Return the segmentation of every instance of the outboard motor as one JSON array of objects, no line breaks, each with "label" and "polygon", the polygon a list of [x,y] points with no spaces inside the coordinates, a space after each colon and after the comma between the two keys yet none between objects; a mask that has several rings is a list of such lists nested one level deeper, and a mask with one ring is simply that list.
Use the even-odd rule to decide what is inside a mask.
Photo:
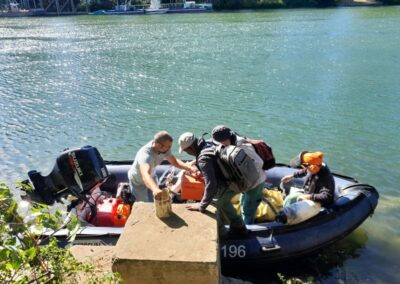
[{"label": "outboard motor", "polygon": [[80,148],[64,150],[58,157],[51,173],[47,176],[43,176],[35,170],[28,172],[28,176],[34,187],[33,191],[27,191],[28,197],[33,201],[50,205],[54,204],[54,201],[61,202],[61,198],[71,193],[78,197],[81,196],[98,184],[104,182],[109,175],[104,162],[100,154],[96,148],[91,146],[85,146]]}]

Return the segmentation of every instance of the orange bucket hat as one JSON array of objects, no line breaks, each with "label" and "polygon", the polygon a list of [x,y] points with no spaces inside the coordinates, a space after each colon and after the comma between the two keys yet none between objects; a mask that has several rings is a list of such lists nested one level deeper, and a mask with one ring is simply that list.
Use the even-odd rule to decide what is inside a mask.
[{"label": "orange bucket hat", "polygon": [[303,164],[308,164],[317,166],[321,166],[323,162],[323,160],[324,154],[321,152],[307,152],[309,153],[304,153],[303,157],[302,155]]},{"label": "orange bucket hat", "polygon": [[297,156],[293,159],[291,160],[290,165],[293,167],[299,167],[304,164],[308,165],[321,166],[323,162],[324,153],[319,151],[316,152],[304,151]]}]

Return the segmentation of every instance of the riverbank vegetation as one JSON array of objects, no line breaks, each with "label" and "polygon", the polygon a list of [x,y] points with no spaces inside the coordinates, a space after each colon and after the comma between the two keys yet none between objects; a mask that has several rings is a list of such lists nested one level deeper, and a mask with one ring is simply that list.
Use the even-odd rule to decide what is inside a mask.
[{"label": "riverbank vegetation", "polygon": [[381,0],[382,4],[385,5],[400,5],[400,0]]},{"label": "riverbank vegetation", "polygon": [[284,8],[289,8],[312,7],[326,7],[337,6],[339,0],[214,0],[213,5],[214,10],[223,10],[227,9],[231,10],[248,9],[261,9]]},{"label": "riverbank vegetation", "polygon": [[[41,204],[33,203],[30,209],[25,212],[26,216],[22,217],[18,211],[19,204],[13,197],[7,185],[1,182],[0,187],[0,283],[4,284],[13,283],[80,283],[82,276],[86,279],[90,279],[88,283],[120,283],[119,275],[111,274],[100,274],[92,264],[80,262],[76,260],[68,249],[58,247],[56,239],[50,236],[45,239],[39,237],[33,233],[33,226],[38,230],[48,229],[56,232],[62,228],[68,229],[70,233],[70,240],[73,240],[76,232],[79,228],[79,223],[77,219],[73,217],[66,225],[64,222],[66,214],[60,211],[51,212],[47,206]],[[23,186],[27,190],[31,189],[26,185],[21,184],[18,186]]]},{"label": "riverbank vegetation", "polygon": [[[336,6],[339,0],[213,0],[212,2],[214,10],[229,10],[252,9],[263,9],[286,8],[311,7],[323,7]],[[89,3],[89,11],[106,10],[113,9],[118,2],[115,0],[91,0]],[[137,0],[131,2],[131,5],[145,5],[150,2],[147,0]],[[171,1],[162,1],[162,3],[168,4]],[[400,1],[400,0],[387,0],[390,1]],[[200,3],[201,1],[197,1]]]},{"label": "riverbank vegetation", "polygon": [[[287,8],[314,8],[334,7],[340,5],[341,0],[213,0],[212,2],[214,10],[229,10],[252,9],[264,9]],[[114,8],[117,4],[117,0],[91,0],[89,3],[89,11],[104,10],[109,10]],[[400,5],[400,0],[377,0],[384,5]],[[146,0],[138,0],[134,1],[131,1],[131,5],[148,5],[150,1]],[[162,3],[168,4],[172,1],[162,1]],[[196,1],[199,3],[205,1]]]},{"label": "riverbank vegetation", "polygon": [[[316,8],[335,7],[344,4],[348,5],[351,0],[220,0],[204,1],[200,0],[196,3],[211,2],[213,5],[213,9],[217,11],[226,10],[255,9],[265,9],[288,8]],[[120,2],[117,0],[89,0],[87,1],[81,0],[76,7],[78,12],[83,12],[87,11],[92,12],[99,10],[113,10]],[[130,3],[130,9],[141,8],[148,6],[151,0],[132,0]],[[376,4],[389,5],[400,5],[400,0],[376,0]],[[0,13],[2,10],[6,11],[10,9],[8,0],[0,0]],[[160,2],[163,4],[171,4],[172,1],[166,0]],[[173,1],[175,3],[183,5],[183,1]],[[371,0],[370,2],[375,0]]]}]

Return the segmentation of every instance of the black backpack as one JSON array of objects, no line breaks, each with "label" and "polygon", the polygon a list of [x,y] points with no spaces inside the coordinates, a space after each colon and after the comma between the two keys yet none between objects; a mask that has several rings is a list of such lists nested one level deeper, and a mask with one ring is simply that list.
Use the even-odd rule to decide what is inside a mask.
[{"label": "black backpack", "polygon": [[198,158],[204,155],[215,156],[217,157],[217,163],[221,171],[224,176],[229,182],[233,182],[237,191],[241,192],[245,192],[251,189],[255,186],[257,181],[259,178],[258,172],[254,162],[252,158],[247,155],[245,151],[241,148],[233,145],[225,146],[222,145],[216,146],[210,143],[209,147],[203,148]]}]

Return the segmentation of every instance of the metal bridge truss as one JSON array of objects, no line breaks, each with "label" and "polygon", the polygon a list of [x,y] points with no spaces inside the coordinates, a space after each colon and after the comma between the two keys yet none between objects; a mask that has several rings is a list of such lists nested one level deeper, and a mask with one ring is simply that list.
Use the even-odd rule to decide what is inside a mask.
[{"label": "metal bridge truss", "polygon": [[32,10],[41,10],[45,13],[49,13],[51,14],[55,13],[61,15],[59,14],[63,14],[76,13],[78,6],[82,0],[18,0],[16,1],[11,1],[18,3],[21,9]]}]

